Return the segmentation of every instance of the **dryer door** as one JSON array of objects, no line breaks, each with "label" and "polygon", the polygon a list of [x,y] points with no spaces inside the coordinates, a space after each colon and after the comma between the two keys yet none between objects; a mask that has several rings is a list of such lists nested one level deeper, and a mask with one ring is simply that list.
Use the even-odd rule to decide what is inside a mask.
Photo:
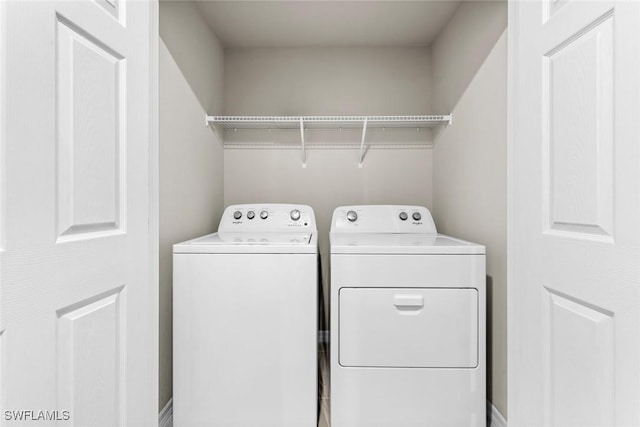
[{"label": "dryer door", "polygon": [[405,367],[428,368],[475,368],[478,364],[478,291],[474,288],[350,288],[346,287],[339,290],[339,364],[348,367]]}]

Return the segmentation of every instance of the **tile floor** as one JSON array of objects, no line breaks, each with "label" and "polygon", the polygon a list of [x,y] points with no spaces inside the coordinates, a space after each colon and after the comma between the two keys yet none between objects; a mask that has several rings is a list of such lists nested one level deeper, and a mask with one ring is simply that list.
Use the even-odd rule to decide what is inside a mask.
[{"label": "tile floor", "polygon": [[319,402],[319,406],[318,427],[330,427],[329,404],[330,400],[329,395],[329,348],[327,343],[323,343],[318,346],[319,378],[318,384]]}]

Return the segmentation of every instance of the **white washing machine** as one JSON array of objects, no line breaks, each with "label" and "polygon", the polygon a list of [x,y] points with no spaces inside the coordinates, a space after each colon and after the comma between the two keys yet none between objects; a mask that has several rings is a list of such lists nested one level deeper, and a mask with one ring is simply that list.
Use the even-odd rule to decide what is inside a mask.
[{"label": "white washing machine", "polygon": [[331,253],[331,427],[461,427],[486,425],[485,322],[485,250],[483,246],[437,234],[430,212],[425,207],[407,206],[350,206],[337,208],[333,215],[330,237]]},{"label": "white washing machine", "polygon": [[181,427],[193,426],[234,427],[313,427],[317,425],[317,322],[318,260],[316,223],[313,210],[309,206],[277,204],[232,205],[225,210],[217,233],[174,245],[173,250],[174,281],[173,286],[173,403],[174,425]]}]

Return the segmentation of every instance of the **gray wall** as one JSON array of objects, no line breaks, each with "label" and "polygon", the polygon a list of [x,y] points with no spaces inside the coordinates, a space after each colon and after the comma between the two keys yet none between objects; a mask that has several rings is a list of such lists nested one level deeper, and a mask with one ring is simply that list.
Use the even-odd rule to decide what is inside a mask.
[{"label": "gray wall", "polygon": [[[279,49],[227,49],[225,53],[225,113],[231,115],[325,115],[428,114],[431,110],[431,68],[429,50],[425,48],[283,48]],[[314,208],[319,222],[319,232],[324,281],[326,285],[328,259],[327,254],[330,220],[334,207],[346,204],[400,203],[431,206],[432,192],[431,149],[372,149],[368,152],[362,169],[357,168],[358,152],[353,149],[324,147],[308,150],[308,168],[301,168],[299,150],[262,150],[225,149],[225,204],[262,201],[307,203]],[[350,135],[353,142],[360,142],[360,132],[337,135],[335,131],[324,142],[342,141],[341,136]]]},{"label": "gray wall", "polygon": [[203,18],[202,14],[193,1],[161,1],[159,18],[161,38],[174,58],[180,70],[202,107],[210,114],[222,114],[223,106],[223,74],[224,50],[222,45]]},{"label": "gray wall", "polygon": [[[453,107],[454,122],[440,137],[433,150],[434,173],[434,215],[439,231],[483,244],[487,247],[487,266],[488,398],[505,417],[507,416],[507,398],[506,247],[507,243],[506,208],[507,82],[506,3],[488,5],[484,2],[472,2],[462,6],[435,44],[432,58],[434,65],[434,93],[439,87],[442,104]],[[465,73],[435,73],[435,64],[466,67]],[[478,57],[456,58],[464,45],[474,46],[474,55],[487,52],[479,63]],[[502,33],[490,36],[486,33],[497,20],[502,20]],[[487,27],[477,28],[475,21],[487,23]],[[458,33],[453,41],[452,30]]]},{"label": "gray wall", "polygon": [[194,5],[186,2],[177,4],[160,2],[161,39],[159,57],[159,69],[160,91],[159,99],[160,127],[160,294],[159,407],[163,408],[172,395],[172,244],[216,230],[223,208],[223,147],[212,130],[204,126],[204,112],[220,113],[222,108],[222,92],[223,52],[216,38],[200,18]]},{"label": "gray wall", "polygon": [[431,108],[431,68],[429,50],[425,48],[276,48],[272,49],[229,49],[225,51],[224,105],[225,115],[325,115],[428,114]]},{"label": "gray wall", "polygon": [[462,2],[448,24],[432,44],[433,107],[435,114],[444,114],[452,110],[491,50],[496,41],[505,30],[507,21],[507,0],[497,0],[495,1],[470,1]]}]

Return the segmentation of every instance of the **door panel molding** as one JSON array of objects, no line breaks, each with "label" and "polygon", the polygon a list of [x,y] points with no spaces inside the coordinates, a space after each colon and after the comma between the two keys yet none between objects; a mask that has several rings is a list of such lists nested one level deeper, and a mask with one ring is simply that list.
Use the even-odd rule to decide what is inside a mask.
[{"label": "door panel molding", "polygon": [[95,3],[105,10],[107,14],[111,16],[124,27],[126,27],[126,0],[94,0]]},{"label": "door panel molding", "polygon": [[71,421],[74,426],[93,425],[125,425],[126,402],[125,395],[126,373],[126,289],[124,285],[69,306],[57,311],[57,317],[58,399],[58,408],[73,409]]},{"label": "door panel molding", "polygon": [[615,360],[614,347],[615,325],[613,312],[543,285],[542,323],[543,331],[542,359],[543,363],[546,425],[551,426],[580,425],[585,426],[614,426],[614,374]]},{"label": "door panel molding", "polygon": [[126,59],[120,53],[61,15],[57,13],[56,44],[57,87],[56,91],[57,151],[57,206],[58,242],[108,236],[125,233],[126,169]]},{"label": "door panel molding", "polygon": [[[542,90],[543,122],[543,201],[544,231],[549,234],[613,243],[614,203],[614,101],[614,47],[613,43],[614,25],[614,10],[609,10],[602,16],[543,55]],[[574,108],[578,98],[583,108]]]}]

